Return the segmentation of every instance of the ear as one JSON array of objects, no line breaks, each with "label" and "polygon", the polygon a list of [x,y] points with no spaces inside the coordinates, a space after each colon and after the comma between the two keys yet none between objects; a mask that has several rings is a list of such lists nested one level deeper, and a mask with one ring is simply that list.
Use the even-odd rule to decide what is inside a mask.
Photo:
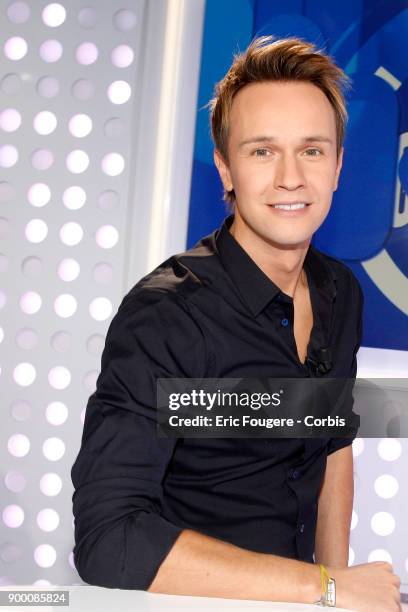
[{"label": "ear", "polygon": [[342,167],[343,159],[344,147],[341,148],[341,149],[338,157],[336,170],[335,175],[335,183],[333,191],[336,191],[338,187],[339,178],[341,169]]},{"label": "ear", "polygon": [[220,152],[216,149],[214,149],[214,162],[216,166],[218,171],[225,190],[229,191],[233,190],[233,186],[230,171],[227,164],[224,159]]}]

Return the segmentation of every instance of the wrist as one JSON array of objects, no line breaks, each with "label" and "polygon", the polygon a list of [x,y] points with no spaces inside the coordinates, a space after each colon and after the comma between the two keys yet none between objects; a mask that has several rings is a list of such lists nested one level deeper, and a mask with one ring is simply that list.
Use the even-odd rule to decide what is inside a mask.
[{"label": "wrist", "polygon": [[307,577],[306,582],[304,586],[304,598],[302,598],[302,603],[311,603],[315,602],[320,599],[321,595],[321,583],[320,570],[319,565],[313,564],[307,564],[311,567],[307,573]]}]

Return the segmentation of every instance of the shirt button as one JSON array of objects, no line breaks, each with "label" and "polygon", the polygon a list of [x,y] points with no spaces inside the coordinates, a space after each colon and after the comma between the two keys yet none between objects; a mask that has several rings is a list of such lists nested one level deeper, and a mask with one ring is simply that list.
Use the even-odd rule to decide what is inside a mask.
[{"label": "shirt button", "polygon": [[304,531],[305,525],[302,523],[299,528],[300,533],[303,533]]},{"label": "shirt button", "polygon": [[287,318],[283,318],[281,321],[281,325],[285,327],[288,326],[289,322]]},{"label": "shirt button", "polygon": [[291,469],[289,472],[289,476],[291,480],[297,480],[300,476],[300,471],[296,469]]}]

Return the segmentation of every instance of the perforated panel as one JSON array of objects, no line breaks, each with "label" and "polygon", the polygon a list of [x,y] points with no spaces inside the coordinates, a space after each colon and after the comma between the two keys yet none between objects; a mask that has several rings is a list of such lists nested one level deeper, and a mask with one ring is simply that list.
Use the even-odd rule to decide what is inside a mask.
[{"label": "perforated panel", "polygon": [[140,89],[140,53],[145,2],[135,0],[49,3],[37,0],[0,2],[1,61],[0,86],[0,267],[2,426],[0,450],[1,482],[0,580],[4,583],[66,583],[80,581],[71,561],[73,541],[70,470],[79,445],[86,402],[95,385],[106,330],[124,292],[125,253],[129,195],[134,169],[132,159],[133,139]]}]

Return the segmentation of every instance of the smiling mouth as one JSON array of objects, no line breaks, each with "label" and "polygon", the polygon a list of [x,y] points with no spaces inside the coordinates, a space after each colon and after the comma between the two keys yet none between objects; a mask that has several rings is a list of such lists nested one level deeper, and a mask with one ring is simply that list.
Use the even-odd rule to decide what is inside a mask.
[{"label": "smiling mouth", "polygon": [[295,202],[297,203],[282,203],[272,204],[268,205],[274,208],[284,210],[298,210],[303,209],[310,205],[312,203],[299,202]]}]

